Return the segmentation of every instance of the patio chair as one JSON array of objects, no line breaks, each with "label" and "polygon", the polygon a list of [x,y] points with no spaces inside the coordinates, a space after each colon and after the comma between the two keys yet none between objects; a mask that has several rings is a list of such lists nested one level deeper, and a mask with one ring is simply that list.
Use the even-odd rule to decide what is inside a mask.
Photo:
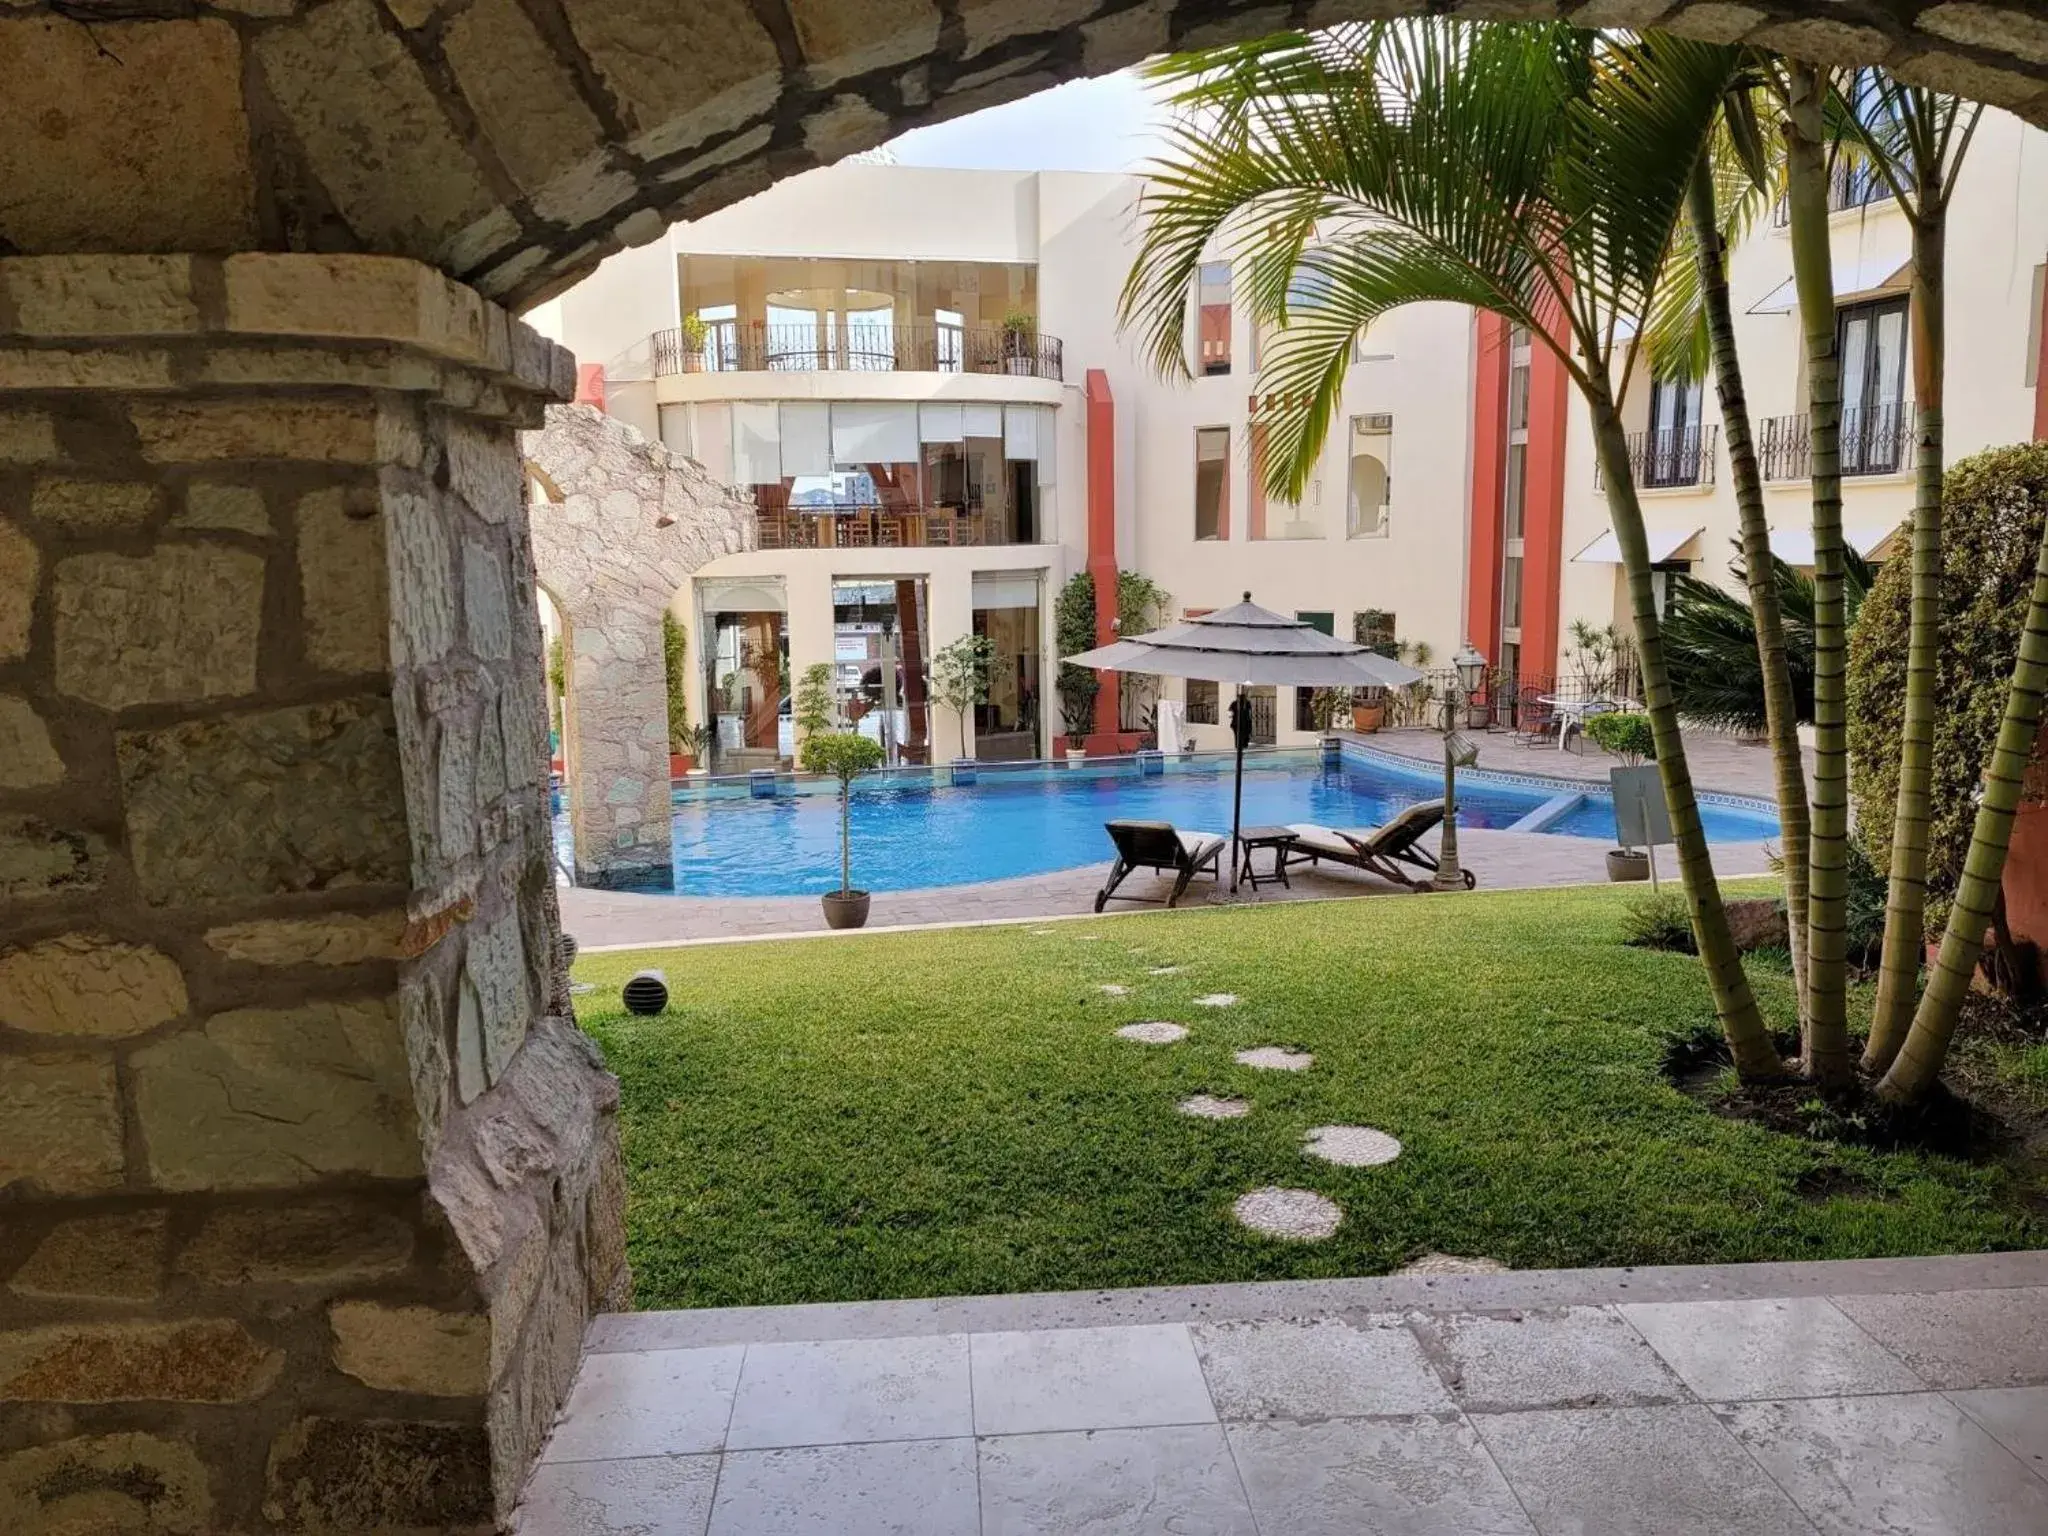
[{"label": "patio chair", "polygon": [[1569,719],[1558,712],[1553,704],[1545,702],[1541,688],[1532,686],[1523,689],[1519,702],[1516,736],[1519,743],[1525,745],[1548,745],[1557,735],[1560,730],[1569,728]]},{"label": "patio chair", "polygon": [[1176,876],[1175,885],[1163,904],[1172,909],[1195,875],[1205,871],[1220,881],[1220,856],[1230,840],[1222,834],[1178,831],[1170,822],[1125,820],[1107,822],[1104,826],[1118,852],[1105,885],[1095,898],[1094,909],[1099,914],[1109,900],[1152,901],[1156,898],[1115,895],[1125,879],[1139,868]]},{"label": "patio chair", "polygon": [[[1430,880],[1409,875],[1400,866],[1406,865],[1434,877],[1440,866],[1435,854],[1419,845],[1422,837],[1442,824],[1445,806],[1441,799],[1412,804],[1378,828],[1331,829],[1314,824],[1291,824],[1288,829],[1297,837],[1287,856],[1288,865],[1326,861],[1354,868],[1416,891],[1430,889]],[[1462,873],[1467,890],[1476,887],[1476,873],[1466,868]]]}]

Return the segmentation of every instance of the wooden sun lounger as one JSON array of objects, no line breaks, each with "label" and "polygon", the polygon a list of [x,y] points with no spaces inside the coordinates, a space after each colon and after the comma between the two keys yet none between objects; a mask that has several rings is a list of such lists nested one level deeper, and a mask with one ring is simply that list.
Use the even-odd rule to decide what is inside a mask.
[{"label": "wooden sun lounger", "polygon": [[[1409,875],[1401,866],[1409,866],[1433,877],[1440,867],[1436,855],[1419,844],[1422,837],[1442,824],[1445,806],[1440,799],[1412,804],[1382,826],[1374,828],[1333,829],[1314,824],[1290,824],[1289,829],[1297,837],[1287,854],[1287,865],[1327,861],[1361,870],[1416,891],[1430,889],[1431,879]],[[1476,875],[1469,868],[1463,871],[1466,889],[1476,887]]]},{"label": "wooden sun lounger", "polygon": [[1154,898],[1115,895],[1118,887],[1132,873],[1141,868],[1176,876],[1175,884],[1164,905],[1173,908],[1195,875],[1204,871],[1220,881],[1220,855],[1230,840],[1222,834],[1178,831],[1171,823],[1155,821],[1111,821],[1104,825],[1118,853],[1105,885],[1095,898],[1094,911],[1101,912],[1108,900],[1148,901]]}]

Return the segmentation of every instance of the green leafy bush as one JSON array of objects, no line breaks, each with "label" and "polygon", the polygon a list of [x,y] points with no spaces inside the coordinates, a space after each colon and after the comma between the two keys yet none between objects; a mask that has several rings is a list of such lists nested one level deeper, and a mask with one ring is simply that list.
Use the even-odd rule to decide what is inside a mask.
[{"label": "green leafy bush", "polygon": [[885,759],[881,745],[868,737],[853,732],[822,732],[806,739],[799,752],[799,764],[807,772],[838,777],[844,793],[854,777],[881,767]]},{"label": "green leafy bush", "polygon": [[[1947,911],[1968,847],[1981,775],[2000,723],[2031,587],[2043,522],[2048,519],[2048,442],[1990,450],[1957,462],[1945,479],[1941,587],[1943,633],[1937,661],[1932,802],[1928,857],[1929,922]],[[1852,791],[1860,839],[1877,878],[1888,876],[1897,786],[1906,674],[1910,601],[1910,563],[1903,553],[1882,565],[1860,609],[1849,644],[1848,728]]]},{"label": "green leafy bush", "polygon": [[802,674],[792,698],[792,724],[804,739],[830,731],[835,722],[834,671],[832,663],[818,662],[807,666]]},{"label": "green leafy bush", "polygon": [[662,614],[662,631],[669,749],[671,753],[684,754],[690,752],[686,665],[687,631],[671,612],[664,610]]},{"label": "green leafy bush", "polygon": [[[1075,573],[1063,586],[1055,602],[1055,636],[1059,656],[1075,655],[1095,647],[1095,597],[1093,577],[1085,570]],[[1092,727],[1094,702],[1100,686],[1098,675],[1092,670],[1062,663],[1058,669],[1056,685],[1066,732],[1075,736],[1085,735]]]},{"label": "green leafy bush", "polygon": [[1691,954],[1697,950],[1685,897],[1674,889],[1640,895],[1625,905],[1622,924],[1623,942],[1631,946]]},{"label": "green leafy bush", "polygon": [[1638,712],[1610,712],[1589,716],[1584,725],[1585,734],[1610,754],[1621,757],[1631,765],[1656,759],[1655,744],[1649,715]]}]

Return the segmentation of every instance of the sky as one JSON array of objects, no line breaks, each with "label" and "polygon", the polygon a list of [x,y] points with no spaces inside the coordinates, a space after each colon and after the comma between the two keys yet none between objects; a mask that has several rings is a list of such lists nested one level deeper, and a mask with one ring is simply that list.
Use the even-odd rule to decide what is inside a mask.
[{"label": "sky", "polygon": [[1160,146],[1145,88],[1133,70],[1073,81],[1034,95],[904,134],[886,146],[899,164],[931,167],[1024,170],[1127,171],[1157,153]]}]

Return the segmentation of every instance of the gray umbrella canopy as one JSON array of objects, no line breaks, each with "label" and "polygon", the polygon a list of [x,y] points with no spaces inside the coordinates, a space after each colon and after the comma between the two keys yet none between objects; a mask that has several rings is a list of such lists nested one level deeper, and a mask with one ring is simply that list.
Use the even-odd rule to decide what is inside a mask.
[{"label": "gray umbrella canopy", "polygon": [[1252,604],[1249,592],[1240,604],[1064,659],[1076,666],[1206,680],[1249,686],[1268,684],[1333,688],[1406,685],[1421,680],[1423,672],[1363,647],[1322,633],[1305,622]]}]

